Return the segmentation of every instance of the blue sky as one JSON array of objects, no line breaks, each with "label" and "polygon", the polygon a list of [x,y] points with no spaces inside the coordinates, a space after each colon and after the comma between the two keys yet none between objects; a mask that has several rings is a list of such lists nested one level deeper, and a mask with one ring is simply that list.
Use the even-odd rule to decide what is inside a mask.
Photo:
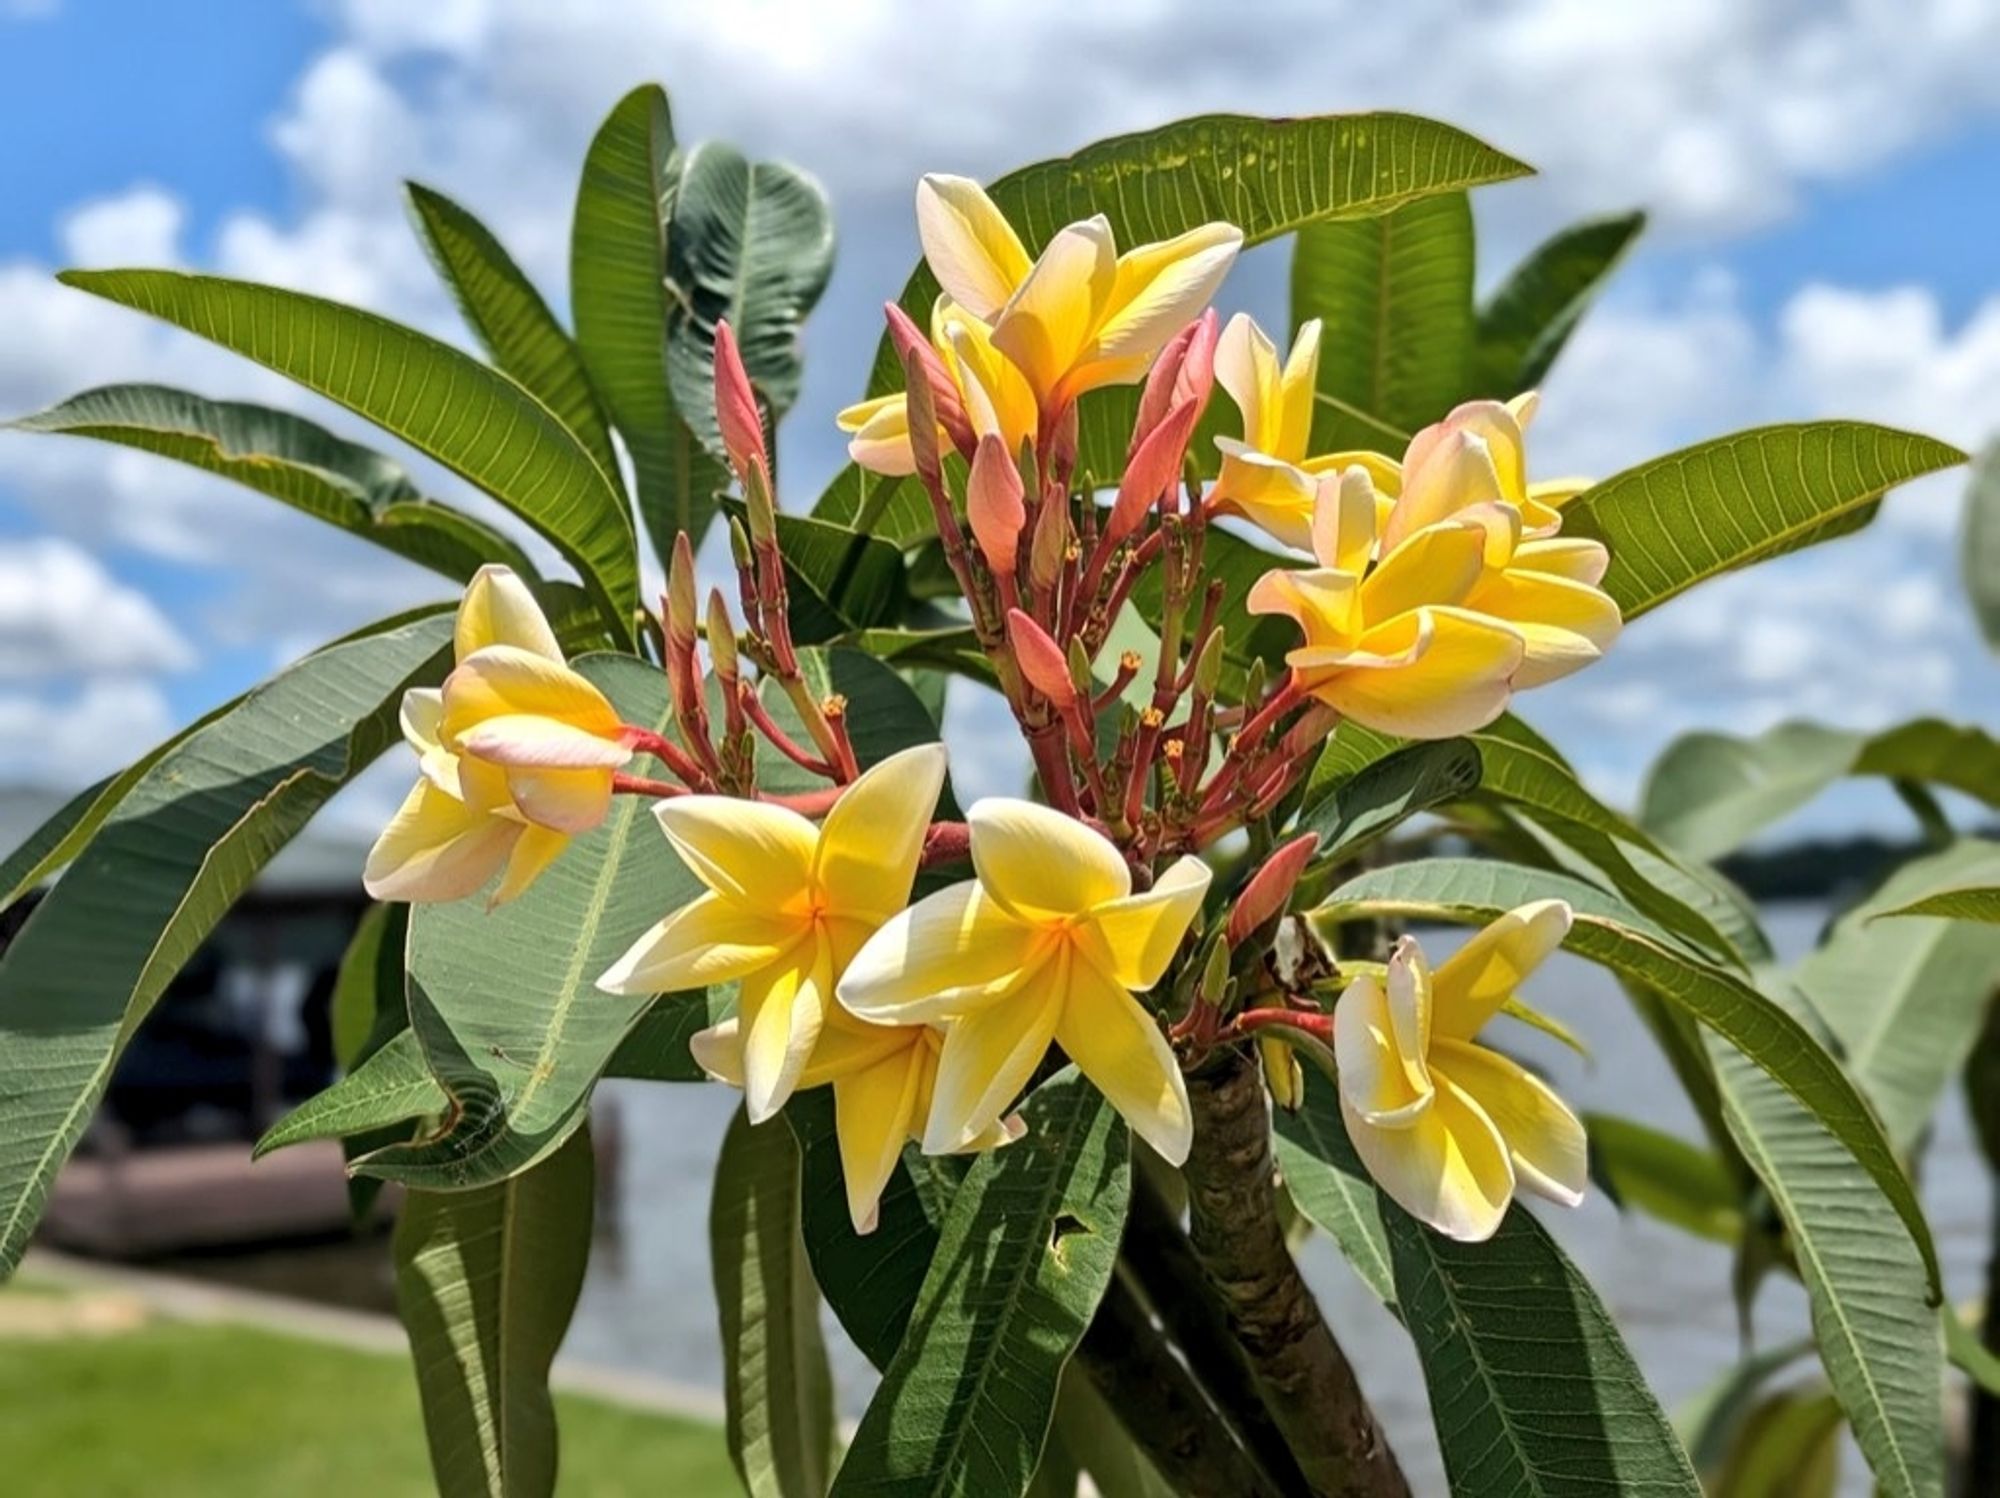
[{"label": "blue sky", "polygon": [[[1695,1],[1663,15],[1556,0],[1375,8],[1131,0],[1093,8],[1037,0],[965,5],[919,29],[889,0],[840,9],[783,0],[708,9],[531,3],[229,0],[176,8],[81,0],[0,0],[0,128],[18,143],[0,200],[0,410],[12,414],[113,379],[154,379],[287,404],[351,432],[356,425],[245,365],[50,283],[63,263],[182,263],[322,290],[461,337],[401,219],[398,177],[420,176],[486,216],[559,303],[573,171],[596,120],[627,87],[653,77],[669,86],[684,140],[718,135],[817,171],[836,200],[841,266],[809,337],[809,380],[785,437],[793,476],[824,474],[839,455],[829,416],[857,387],[880,303],[913,256],[908,189],[925,168],[985,174],[1110,133],[1213,107],[1276,113],[1398,106],[1456,121],[1542,167],[1534,183],[1491,191],[1480,203],[1485,275],[1577,214],[1645,205],[1655,227],[1549,387],[1533,458],[1539,472],[1605,472],[1680,443],[1760,421],[1842,414],[1914,426],[1969,444],[2000,428],[2000,85],[1986,64],[2000,38],[1996,7],[1940,0],[1897,6]],[[0,783],[65,785],[103,769],[322,638],[438,589],[422,575],[258,499],[152,460],[63,439],[0,434]],[[1990,721],[2000,674],[1967,627],[1952,566],[1958,478],[1916,486],[1870,535],[1698,593],[1634,627],[1606,666],[1520,704],[1614,795],[1630,798],[1645,760],[1672,734],[1700,724],[1750,730],[1798,714],[1869,726],[1926,711]],[[1239,269],[1223,302],[1282,317],[1283,255],[1263,251]],[[1840,815],[1893,816],[1885,800],[1859,797]]]}]

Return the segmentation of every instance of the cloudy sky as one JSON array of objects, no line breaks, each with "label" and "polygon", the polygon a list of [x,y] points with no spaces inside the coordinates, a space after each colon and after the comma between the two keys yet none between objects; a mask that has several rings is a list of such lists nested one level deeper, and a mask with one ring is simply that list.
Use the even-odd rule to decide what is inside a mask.
[{"label": "cloudy sky", "polygon": [[[2000,8],[1986,0],[1698,0],[1641,8],[1569,0],[1369,6],[1178,0],[965,0],[951,6],[741,0],[735,4],[211,0],[179,8],[86,0],[0,0],[0,129],[13,144],[0,203],[0,414],[24,413],[93,384],[140,379],[284,403],[358,435],[355,424],[244,363],[52,283],[62,265],[178,264],[311,289],[463,337],[404,220],[399,183],[410,177],[447,191],[491,224],[560,307],[574,174],[597,119],[636,82],[666,84],[683,142],[714,136],[807,166],[828,185],[841,233],[840,264],[809,335],[807,386],[784,438],[798,506],[840,457],[830,415],[859,389],[879,314],[915,255],[909,191],[926,168],[986,176],[1101,136],[1211,109],[1287,115],[1395,106],[1447,119],[1538,165],[1540,177],[1479,196],[1483,279],[1577,215],[1643,206],[1653,228],[1551,381],[1532,459],[1540,473],[1600,472],[1736,426],[1837,414],[1908,424],[1969,446],[2000,430],[2000,70]],[[437,580],[257,497],[146,456],[67,439],[0,433],[0,784],[70,786],[115,764],[312,644],[395,607],[438,596]],[[1961,476],[1903,490],[1866,536],[1706,587],[1632,629],[1611,663],[1521,704],[1612,795],[1628,800],[1656,747],[1695,725],[1754,730],[1795,715],[1870,727],[1928,711],[2000,724],[2000,674],[1967,623],[1954,563]],[[1282,322],[1283,248],[1248,256],[1222,299]],[[1844,800],[1840,816],[1893,816],[1887,796]]]}]

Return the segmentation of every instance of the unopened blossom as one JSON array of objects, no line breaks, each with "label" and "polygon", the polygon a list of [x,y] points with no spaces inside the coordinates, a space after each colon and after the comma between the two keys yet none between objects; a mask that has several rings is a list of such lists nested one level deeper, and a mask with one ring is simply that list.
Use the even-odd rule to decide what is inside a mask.
[{"label": "unopened blossom", "polygon": [[1200,907],[1211,876],[1202,861],[1186,856],[1164,871],[1149,891],[1133,893],[1130,869],[1109,839],[1058,811],[1023,801],[990,798],[974,805],[967,816],[976,878],[930,895],[882,927],[858,953],[838,987],[842,1004],[862,1019],[890,1023],[945,1022],[946,1029],[923,1147],[934,1154],[959,1150],[994,1128],[1055,1041],[1141,1136],[1173,1164],[1186,1159],[1193,1126],[1180,1067],[1154,1015],[1133,996],[1158,984]]},{"label": "unopened blossom", "polygon": [[1334,1012],[1334,1039],[1342,1113],[1351,1141],[1370,1174],[1400,1206],[1441,1233],[1465,1241],[1482,1241],[1496,1232],[1518,1186],[1569,1207],[1580,1202],[1588,1179],[1585,1131],[1576,1116],[1549,1087],[1518,1064],[1475,1041],[1480,1030],[1512,998],[1521,982],[1562,944],[1573,920],[1568,904],[1552,899],[1523,906],[1489,924],[1433,972],[1411,937],[1398,942],[1383,978],[1361,975],[1342,993]]},{"label": "unopened blossom", "polygon": [[[946,297],[937,299],[931,321],[931,343],[962,404],[974,439],[995,436],[1006,453],[1013,455],[1036,433],[1038,416],[1035,395],[1020,372],[994,348],[989,324]],[[899,392],[856,403],[842,410],[835,419],[841,430],[850,433],[849,456],[860,468],[888,476],[908,476],[917,470],[910,437],[906,394]]]},{"label": "unopened blossom", "polygon": [[853,781],[819,825],[787,807],[725,796],[689,795],[662,800],[653,811],[678,855],[707,891],[651,927],[598,981],[599,988],[628,995],[671,992],[739,981],[737,1020],[705,1033],[701,1054],[712,1071],[740,1076],[751,1122],[769,1120],[800,1083],[834,1001],[835,984],[865,940],[907,903],[947,764],[943,746],[924,745],[891,755]]},{"label": "unopened blossom", "polygon": [[1041,411],[1053,412],[1093,388],[1139,381],[1162,348],[1201,313],[1231,266],[1242,244],[1242,230],[1223,222],[1205,224],[1173,238],[1119,252],[1108,220],[1101,214],[1059,230],[1033,261],[1006,218],[978,184],[961,177],[928,174],[917,189],[917,217],[926,260],[952,302],[992,328],[992,344],[1024,375]]},{"label": "unopened blossom", "polygon": [[405,694],[400,718],[405,737],[419,755],[421,777],[372,848],[364,870],[364,886],[376,899],[416,902],[446,901],[470,896],[500,872],[494,905],[516,898],[563,849],[572,835],[598,825],[609,806],[613,771],[632,755],[617,713],[599,690],[567,666],[554,633],[525,583],[508,568],[492,564],[474,575],[459,606],[453,639],[457,664],[442,689],[413,689]]}]

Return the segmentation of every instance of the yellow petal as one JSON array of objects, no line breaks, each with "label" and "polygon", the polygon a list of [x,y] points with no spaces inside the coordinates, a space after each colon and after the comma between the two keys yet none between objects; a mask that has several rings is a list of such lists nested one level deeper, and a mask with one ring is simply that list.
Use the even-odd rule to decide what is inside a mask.
[{"label": "yellow petal", "polygon": [[1372,627],[1427,605],[1455,605],[1464,600],[1481,575],[1484,564],[1485,532],[1475,525],[1437,524],[1414,534],[1388,552],[1360,588],[1362,619]]},{"label": "yellow petal", "polygon": [[1025,1085],[1047,1051],[1063,1008],[1065,974],[1050,970],[993,1003],[956,1020],[947,1027],[922,1145],[927,1154],[957,1153],[996,1124]]},{"label": "yellow petal", "polygon": [[1431,1106],[1435,1093],[1422,1052],[1412,1055],[1400,1050],[1386,986],[1370,974],[1356,977],[1341,994],[1334,1011],[1334,1048],[1343,1107],[1374,1126],[1400,1126]]},{"label": "yellow petal", "polygon": [[1194,919],[1199,915],[1212,875],[1204,861],[1191,855],[1180,858],[1161,875],[1151,890],[1098,906],[1078,934],[1088,938],[1086,950],[1104,975],[1128,990],[1149,990],[1158,982]]},{"label": "yellow petal", "polygon": [[1378,495],[1391,502],[1402,492],[1403,467],[1397,460],[1371,450],[1342,450],[1307,458],[1301,465],[1308,473],[1316,474],[1341,471],[1358,465],[1367,472]]},{"label": "yellow petal", "polygon": [[612,773],[603,769],[522,769],[506,770],[508,793],[515,808],[531,823],[569,835],[591,830],[602,822],[609,809],[612,792]]},{"label": "yellow petal", "polygon": [[1213,361],[1215,377],[1235,403],[1241,416],[1243,445],[1279,458],[1277,440],[1283,414],[1275,408],[1280,397],[1276,350],[1269,337],[1248,314],[1238,313],[1229,320],[1217,343]]},{"label": "yellow petal", "polygon": [[525,714],[505,714],[482,721],[468,728],[457,740],[462,751],[489,762],[511,767],[577,769],[622,767],[632,756],[631,748],[615,739],[604,737],[559,719]]},{"label": "yellow petal", "polygon": [[546,827],[530,825],[522,828],[505,865],[501,880],[489,900],[489,909],[505,904],[520,896],[567,847],[571,837],[567,833]]},{"label": "yellow petal", "polygon": [[742,1036],[745,1107],[751,1124],[764,1123],[777,1113],[795,1089],[819,1037],[826,1007],[833,1001],[830,955],[821,941],[812,938],[797,944],[774,963],[742,978],[739,993],[738,1014]]},{"label": "yellow petal", "polygon": [[1225,513],[1239,514],[1283,544],[1303,551],[1311,546],[1314,509],[1318,490],[1312,477],[1295,466],[1233,439],[1217,438],[1217,446],[1223,454],[1218,479],[1209,497],[1211,505]]},{"label": "yellow petal", "polygon": [[1542,507],[1552,511],[1558,511],[1572,500],[1595,486],[1596,479],[1580,476],[1566,476],[1558,479],[1537,481],[1527,485],[1526,496],[1529,503],[1527,508]]},{"label": "yellow petal", "polygon": [[1130,871],[1115,845],[1106,837],[1063,813],[1031,802],[1006,798],[986,798],[974,804],[968,812],[971,856],[981,884],[997,905],[1025,920],[1076,915],[1131,893]]},{"label": "yellow petal", "polygon": [[966,881],[929,895],[881,926],[846,966],[837,989],[841,1003],[859,1018],[884,1023],[906,1023],[948,1017],[996,999],[1024,970],[1038,961],[1049,945],[1042,931],[999,906],[975,881]]},{"label": "yellow petal", "polygon": [[1294,461],[1305,458],[1310,441],[1322,331],[1321,319],[1306,320],[1298,329],[1280,381],[1281,399],[1280,418],[1274,451]]},{"label": "yellow petal", "polygon": [[692,1057],[707,1075],[713,1079],[741,1089],[743,1083],[742,1041],[738,1018],[732,1016],[690,1037],[689,1050]]},{"label": "yellow petal", "polygon": [[947,757],[943,744],[928,744],[895,753],[869,769],[844,791],[821,825],[813,870],[829,913],[851,915],[880,925],[906,906],[937,800],[945,779]]},{"label": "yellow petal", "polygon": [[839,428],[852,434],[848,447],[849,459],[864,470],[887,476],[906,476],[915,473],[915,461],[910,439],[906,397],[899,393],[863,402],[843,409],[836,418]]},{"label": "yellow petal", "polygon": [[1593,586],[1600,583],[1608,567],[1609,553],[1601,542],[1578,538],[1552,537],[1525,541],[1515,549],[1510,565],[1514,570],[1562,577]]},{"label": "yellow petal", "polygon": [[919,1060],[908,1047],[869,1066],[833,1080],[835,1124],[851,1221],[857,1234],[867,1235],[876,1228],[880,1196],[898,1162],[915,1111],[919,1086]]},{"label": "yellow petal", "polygon": [[1017,234],[985,191],[969,178],[931,173],[920,180],[917,192],[917,220],[924,256],[940,285],[951,298],[988,322],[994,320],[1031,269],[1031,261]]},{"label": "yellow petal", "polygon": [[1203,311],[1228,273],[1242,245],[1242,231],[1231,223],[1211,222],[1164,241],[1139,246],[1117,259],[1114,279],[1089,356],[1094,362],[1149,361],[1170,339]]},{"label": "yellow petal", "polygon": [[1110,296],[1116,271],[1115,253],[1108,222],[1101,215],[1058,231],[993,323],[992,344],[1019,368],[1042,403],[1054,398],[1064,377],[1079,360],[1096,330],[1101,311]]},{"label": "yellow petal", "polygon": [[974,434],[998,436],[1009,453],[1017,453],[1022,443],[1036,435],[1039,417],[1037,396],[1020,370],[993,345],[991,326],[942,297],[933,312],[933,341],[958,387]]},{"label": "yellow petal", "polygon": [[1072,1060],[1136,1132],[1172,1166],[1185,1162],[1192,1139],[1192,1118],[1181,1069],[1155,1017],[1120,986],[1096,973],[1089,963],[1079,962],[1072,969],[1070,991],[1056,1025],[1056,1038]]},{"label": "yellow petal", "polygon": [[376,900],[419,903],[457,900],[480,890],[506,860],[523,825],[465,805],[426,779],[415,785],[370,850],[363,873],[364,888]]},{"label": "yellow petal", "polygon": [[837,1002],[824,1008],[819,1038],[800,1078],[800,1087],[808,1088],[838,1079],[874,1065],[889,1056],[924,1047],[932,1028],[924,1025],[884,1025],[861,1021]]},{"label": "yellow petal", "polygon": [[673,911],[647,931],[597,980],[597,987],[606,992],[639,995],[681,991],[741,979],[770,966],[799,941],[806,929],[802,924],[708,893]]},{"label": "yellow petal", "polygon": [[1449,1077],[1439,1072],[1434,1103],[1400,1128],[1373,1125],[1343,1104],[1343,1117],[1354,1148],[1372,1177],[1406,1212],[1448,1237],[1467,1242],[1485,1241],[1498,1229],[1513,1195],[1515,1177],[1507,1149],[1489,1118]]},{"label": "yellow petal", "polygon": [[1360,579],[1353,574],[1328,568],[1296,570],[1276,569],[1259,577],[1246,597],[1246,608],[1252,614],[1276,614],[1291,617],[1299,624],[1308,645],[1344,651],[1352,646],[1361,631]]},{"label": "yellow petal", "polygon": [[462,662],[479,650],[496,645],[508,646],[560,663],[563,659],[561,647],[527,584],[509,568],[491,563],[481,568],[469,582],[456,616],[454,638],[456,659]]},{"label": "yellow petal", "polygon": [[568,666],[514,646],[498,645],[481,648],[461,662],[444,683],[442,729],[448,738],[456,740],[487,719],[516,715],[557,719],[607,739],[616,739],[624,727],[616,711],[598,689]]},{"label": "yellow petal", "polygon": [[1375,550],[1379,498],[1367,469],[1358,464],[1341,470],[1316,476],[1309,542],[1310,548],[1322,566],[1361,576]]},{"label": "yellow petal", "polygon": [[1620,610],[1610,596],[1592,585],[1542,573],[1511,568],[1487,570],[1465,599],[1465,608],[1510,623],[1525,643],[1524,660],[1513,681],[1518,689],[1538,686],[1570,674],[1600,659],[1622,629]]},{"label": "yellow petal", "polygon": [[800,911],[805,907],[818,832],[810,821],[788,808],[726,796],[692,795],[661,800],[653,812],[684,864],[709,888],[752,908],[779,913]]},{"label": "yellow petal", "polygon": [[1439,1071],[1473,1100],[1493,1124],[1508,1149],[1519,1184],[1567,1207],[1580,1204],[1588,1182],[1588,1154],[1585,1130],[1579,1119],[1546,1083],[1506,1057],[1485,1048],[1458,1041],[1441,1040],[1432,1057]]},{"label": "yellow petal", "polygon": [[1447,431],[1421,461],[1405,460],[1402,491],[1386,521],[1381,542],[1386,554],[1407,537],[1447,519],[1460,510],[1475,504],[1501,502],[1506,499],[1487,442],[1468,431]]},{"label": "yellow petal", "polygon": [[400,726],[407,743],[422,756],[441,747],[443,709],[442,692],[435,688],[411,688],[404,693],[400,710]]},{"label": "yellow petal", "polygon": [[1433,973],[1434,1034],[1441,1037],[1467,1041],[1477,1034],[1528,976],[1562,945],[1574,921],[1570,907],[1562,900],[1542,900],[1518,907],[1483,927]]},{"label": "yellow petal", "polygon": [[[1443,608],[1422,610],[1427,639],[1420,656],[1408,663],[1384,668],[1343,670],[1312,686],[1313,695],[1370,729],[1401,736],[1426,739],[1452,737],[1488,725],[1504,711],[1509,699],[1511,678],[1524,656],[1523,642],[1510,628],[1480,616]],[[1372,648],[1372,635],[1361,642],[1363,650]]]}]

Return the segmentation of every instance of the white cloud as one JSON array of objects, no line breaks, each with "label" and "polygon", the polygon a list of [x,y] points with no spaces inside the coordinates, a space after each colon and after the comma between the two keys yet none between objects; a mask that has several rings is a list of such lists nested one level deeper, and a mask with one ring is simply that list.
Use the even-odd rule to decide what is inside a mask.
[{"label": "white cloud", "polygon": [[91,554],[57,537],[22,542],[0,541],[0,680],[119,672],[146,672],[184,669],[195,663],[194,649],[144,594],[115,580]]},{"label": "white cloud", "polygon": [[182,201],[157,186],[141,185],[117,196],[90,201],[67,214],[60,227],[62,241],[70,264],[83,267],[171,266],[180,263],[180,238],[187,215]]},{"label": "white cloud", "polygon": [[160,688],[150,682],[121,678],[89,680],[80,689],[57,695],[0,692],[0,780],[17,785],[65,787],[83,784],[130,761],[136,753],[163,740],[175,727],[175,718]]}]

